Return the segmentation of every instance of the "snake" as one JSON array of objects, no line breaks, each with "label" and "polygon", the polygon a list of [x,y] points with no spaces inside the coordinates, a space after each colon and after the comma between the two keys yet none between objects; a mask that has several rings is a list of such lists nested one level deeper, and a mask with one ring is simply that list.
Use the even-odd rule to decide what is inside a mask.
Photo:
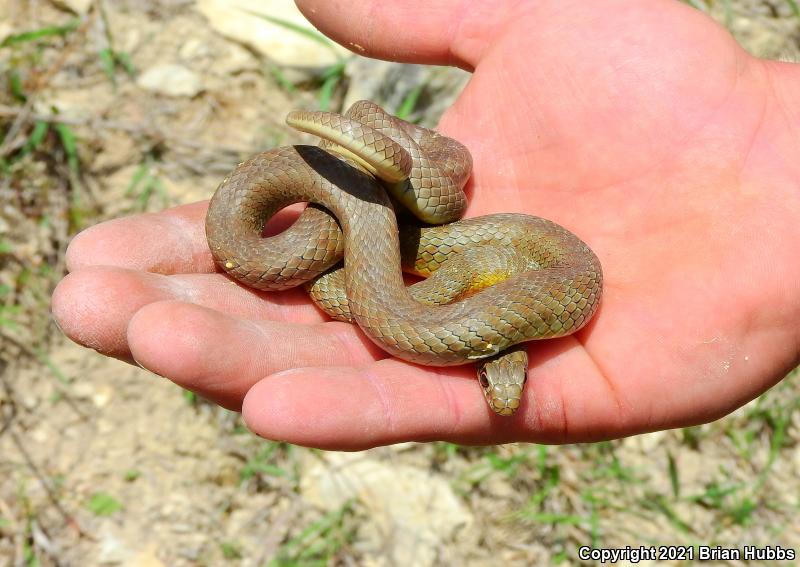
[{"label": "snake", "polygon": [[[396,118],[371,101],[358,101],[343,114],[325,111],[291,111],[286,118],[288,126],[321,137],[320,145],[292,145],[264,151],[237,165],[218,187],[210,200],[205,226],[208,244],[217,267],[239,282],[257,290],[278,291],[304,285],[315,304],[334,319],[355,322],[370,339],[389,354],[413,363],[435,367],[475,363],[478,380],[490,409],[500,416],[511,416],[519,409],[528,373],[527,341],[567,336],[583,328],[596,312],[602,293],[602,268],[595,253],[573,233],[548,219],[520,213],[500,213],[462,219],[468,203],[463,189],[472,171],[472,156],[463,144],[436,131]],[[308,204],[293,224],[279,235],[263,236],[267,222],[280,210],[300,201]],[[403,271],[427,278],[407,287]]]}]

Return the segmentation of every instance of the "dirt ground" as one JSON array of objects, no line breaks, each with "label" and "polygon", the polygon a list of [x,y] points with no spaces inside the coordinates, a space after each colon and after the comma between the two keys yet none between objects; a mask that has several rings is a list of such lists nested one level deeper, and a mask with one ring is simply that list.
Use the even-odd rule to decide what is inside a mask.
[{"label": "dirt ground", "polygon": [[[287,110],[328,105],[335,109],[354,97],[382,97],[392,109],[416,99],[411,115],[433,124],[442,108],[428,108],[425,101],[453,96],[465,79],[463,73],[372,63],[330,49],[283,25],[250,15],[246,25],[216,16],[225,0],[62,0],[0,0],[0,233],[0,566],[138,566],[289,565],[576,564],[579,546],[618,547],[645,545],[779,546],[800,552],[800,384],[791,377],[732,415],[711,424],[598,444],[552,447],[524,444],[477,448],[440,443],[399,445],[352,454],[315,451],[254,438],[237,415],[208,404],[153,374],[77,346],[62,337],[49,318],[49,294],[63,271],[63,253],[72,234],[101,220],[208,198],[224,175],[241,159],[259,150],[296,140],[282,125]],[[766,57],[799,60],[800,13],[794,1],[737,0],[706,2],[689,2],[726,25],[750,52]],[[264,0],[260,11],[282,21],[294,18],[290,3]],[[289,41],[312,68],[303,68],[277,52]],[[229,26],[253,26],[253,42],[230,40]],[[261,44],[263,25],[283,34],[277,44]],[[711,565],[739,565],[738,561],[713,561]]]}]

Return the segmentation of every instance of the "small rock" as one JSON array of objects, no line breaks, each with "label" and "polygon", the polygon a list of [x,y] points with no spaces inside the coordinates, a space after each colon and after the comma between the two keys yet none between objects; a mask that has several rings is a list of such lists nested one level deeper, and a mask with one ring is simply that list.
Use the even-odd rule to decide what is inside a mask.
[{"label": "small rock", "polygon": [[203,88],[202,81],[198,75],[186,67],[176,64],[164,64],[149,68],[138,77],[137,84],[143,89],[163,95],[178,97],[192,97],[198,94]]},{"label": "small rock", "polygon": [[301,491],[306,500],[326,510],[338,509],[348,500],[357,499],[370,515],[369,530],[375,541],[381,542],[374,551],[381,554],[388,544],[392,562],[401,565],[434,565],[442,548],[448,545],[458,530],[473,524],[473,516],[455,494],[446,479],[418,468],[401,465],[390,465],[370,458],[364,453],[327,453],[327,463],[316,462],[308,467],[300,483]]},{"label": "small rock", "polygon": [[326,45],[280,23],[284,22],[305,28],[314,33],[318,33],[297,8],[293,0],[199,0],[196,7],[208,20],[211,27],[224,36],[234,41],[245,44],[282,66],[307,69],[313,73],[336,63],[349,52],[331,40],[330,45]]},{"label": "small rock", "polygon": [[190,60],[202,57],[208,56],[210,51],[207,43],[197,38],[190,38],[179,48],[179,55],[182,60]]},{"label": "small rock", "polygon": [[257,59],[252,53],[243,47],[237,44],[232,43],[228,45],[227,52],[217,54],[216,64],[213,69],[214,73],[220,76],[225,77],[239,73],[246,70],[257,70],[259,66]]},{"label": "small rock", "polygon": [[107,404],[111,399],[115,391],[110,387],[105,385],[98,388],[91,396],[92,401],[97,408],[101,408],[107,405]]},{"label": "small rock", "polygon": [[89,399],[94,395],[95,391],[94,385],[88,382],[84,381],[80,381],[75,383],[72,387],[72,393],[76,398],[83,399]]},{"label": "small rock", "polygon": [[652,454],[663,442],[666,434],[662,431],[658,431],[626,438],[622,444],[639,451],[645,454]]},{"label": "small rock", "polygon": [[39,406],[40,400],[38,396],[31,394],[23,394],[21,397],[21,402],[22,406],[28,410],[33,410]]},{"label": "small rock", "polygon": [[29,433],[29,437],[39,444],[44,444],[48,442],[51,437],[46,427],[42,426],[43,427],[38,427]]},{"label": "small rock", "polygon": [[130,560],[125,567],[165,567],[165,565],[156,555],[157,550],[155,546],[151,545],[146,549],[140,552]]},{"label": "small rock", "polygon": [[97,558],[99,564],[109,565],[125,563],[133,557],[133,550],[129,548],[125,542],[115,533],[109,529],[100,534],[99,539],[99,552]]}]

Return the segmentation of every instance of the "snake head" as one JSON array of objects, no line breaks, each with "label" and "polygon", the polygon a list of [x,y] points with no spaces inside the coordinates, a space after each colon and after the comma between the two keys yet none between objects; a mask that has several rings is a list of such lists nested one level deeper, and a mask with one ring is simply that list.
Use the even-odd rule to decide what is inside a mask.
[{"label": "snake head", "polygon": [[481,362],[477,366],[478,378],[487,401],[492,410],[500,416],[510,416],[514,414],[519,406],[524,385],[527,380],[528,358],[524,345],[520,345]]}]

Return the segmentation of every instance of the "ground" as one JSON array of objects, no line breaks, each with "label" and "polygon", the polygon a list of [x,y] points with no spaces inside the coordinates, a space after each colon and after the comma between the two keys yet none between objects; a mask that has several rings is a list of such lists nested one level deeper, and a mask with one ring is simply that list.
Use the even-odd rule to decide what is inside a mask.
[{"label": "ground", "polygon": [[[426,102],[451,95],[464,80],[464,74],[375,64],[333,50],[284,24],[298,16],[282,1],[255,2],[274,20],[229,21],[225,1],[0,0],[0,409],[0,565],[110,565],[143,566],[347,564],[352,565],[429,565],[436,562],[509,565],[580,564],[579,546],[614,548],[669,545],[800,549],[800,443],[800,384],[792,377],[728,417],[704,426],[649,434],[612,442],[559,447],[519,444],[475,449],[443,443],[405,444],[353,454],[315,451],[257,439],[244,428],[238,415],[210,405],[157,376],[70,343],[54,327],[48,313],[49,293],[64,271],[63,254],[70,237],[80,229],[109,218],[207,198],[231,167],[250,153],[296,139],[282,127],[283,116],[291,108],[337,107],[358,96],[382,97],[389,108],[433,124],[441,107],[431,110]],[[691,1],[692,5],[713,15],[756,55],[796,60],[800,43],[800,11],[793,0]],[[231,40],[229,30],[266,24],[285,34],[273,44]],[[739,565],[742,561],[721,557],[709,564]],[[288,55],[277,52],[291,42]]]}]

